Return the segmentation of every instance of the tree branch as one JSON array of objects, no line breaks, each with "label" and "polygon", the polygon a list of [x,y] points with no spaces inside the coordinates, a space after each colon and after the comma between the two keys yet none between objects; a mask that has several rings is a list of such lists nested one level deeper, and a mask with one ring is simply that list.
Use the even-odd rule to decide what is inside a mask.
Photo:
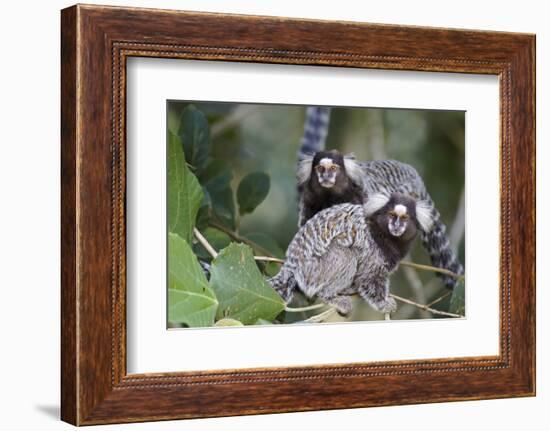
[{"label": "tree branch", "polygon": [[407,261],[402,261],[401,260],[400,265],[407,266],[423,270],[441,273],[458,279],[463,281],[464,277],[465,276],[458,274],[457,274],[449,270],[441,268],[416,263]]},{"label": "tree branch", "polygon": [[194,235],[201,244],[213,258],[217,258],[218,254],[215,249],[211,246],[204,236],[200,233],[197,228],[194,228],[193,231]]},{"label": "tree branch", "polygon": [[261,256],[254,256],[254,259],[258,261],[262,261],[273,262],[281,264],[284,264],[285,261],[282,259],[277,258],[273,257]]},{"label": "tree branch", "polygon": [[442,311],[431,308],[426,305],[420,304],[417,303],[408,299],[398,296],[394,294],[390,294],[393,298],[400,301],[419,308],[430,312],[434,314],[441,315],[449,317],[461,318],[465,316],[452,313]]},{"label": "tree branch", "polygon": [[299,312],[308,311],[325,307],[328,304],[322,303],[319,303],[311,305],[302,307],[285,307],[285,311],[290,312]]},{"label": "tree branch", "polygon": [[296,322],[297,323],[319,323],[321,322],[332,315],[336,312],[335,308],[332,308],[332,307],[327,310],[323,312],[316,315],[310,317],[302,321]]},{"label": "tree branch", "polygon": [[452,294],[452,291],[447,291],[446,293],[434,300],[425,306],[430,307],[435,304],[439,302],[447,297]]},{"label": "tree branch", "polygon": [[274,258],[273,254],[269,251],[263,247],[252,241],[247,238],[241,236],[230,229],[216,222],[210,221],[210,226],[219,230],[225,233],[229,236],[236,241],[244,243],[250,246],[260,252],[266,255],[266,256]]}]

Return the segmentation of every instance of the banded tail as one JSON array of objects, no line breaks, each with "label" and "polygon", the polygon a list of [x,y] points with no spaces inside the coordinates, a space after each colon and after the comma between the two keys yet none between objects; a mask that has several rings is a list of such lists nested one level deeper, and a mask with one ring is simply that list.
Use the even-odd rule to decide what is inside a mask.
[{"label": "banded tail", "polygon": [[328,107],[313,106],[306,108],[306,116],[303,135],[300,144],[300,148],[298,152],[298,160],[302,160],[306,156],[316,153],[324,149],[330,120],[331,108]]},{"label": "banded tail", "polygon": [[[421,239],[423,246],[429,254],[432,266],[445,269],[459,275],[464,275],[464,269],[462,264],[461,264],[452,248],[446,233],[446,227],[441,218],[441,217],[432,200],[428,199],[431,205],[433,222],[432,229],[427,232],[421,231]],[[437,272],[437,276],[441,279],[447,288],[452,289],[455,287],[458,281],[456,277],[451,276]]]}]

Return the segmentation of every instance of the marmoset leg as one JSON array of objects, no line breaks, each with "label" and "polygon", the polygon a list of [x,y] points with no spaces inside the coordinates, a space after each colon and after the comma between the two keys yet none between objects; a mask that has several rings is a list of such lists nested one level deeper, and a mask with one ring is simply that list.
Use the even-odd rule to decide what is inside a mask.
[{"label": "marmoset leg", "polygon": [[389,280],[385,277],[374,277],[368,279],[360,280],[357,289],[357,291],[361,297],[377,310],[383,313],[389,313],[393,312],[397,309],[397,305],[394,299],[389,294]]},{"label": "marmoset leg", "polygon": [[357,251],[346,247],[341,247],[333,243],[326,254],[320,258],[312,258],[308,262],[304,262],[297,271],[297,280],[299,287],[306,296],[310,297],[317,296],[324,302],[335,307],[340,314],[344,315],[349,314],[352,308],[352,304],[350,298],[341,294],[344,290],[349,289],[355,277],[357,269]]}]

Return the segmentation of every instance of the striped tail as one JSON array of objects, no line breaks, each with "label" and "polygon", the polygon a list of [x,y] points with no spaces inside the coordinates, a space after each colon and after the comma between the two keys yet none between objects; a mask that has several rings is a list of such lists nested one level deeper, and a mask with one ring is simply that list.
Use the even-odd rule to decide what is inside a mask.
[{"label": "striped tail", "polygon": [[300,148],[298,152],[298,160],[302,159],[306,156],[314,154],[324,149],[326,137],[328,133],[328,127],[329,127],[331,107],[323,107],[313,106],[307,108],[303,135],[300,144]]},{"label": "striped tail", "polygon": [[[421,231],[421,239],[424,247],[427,251],[430,257],[433,266],[445,269],[459,275],[464,275],[464,268],[457,258],[451,246],[448,238],[446,234],[446,228],[439,213],[430,198],[432,209],[432,216],[434,220],[432,229],[428,232]],[[454,289],[458,281],[456,277],[438,273],[437,275],[441,278],[445,286],[450,289]]]}]

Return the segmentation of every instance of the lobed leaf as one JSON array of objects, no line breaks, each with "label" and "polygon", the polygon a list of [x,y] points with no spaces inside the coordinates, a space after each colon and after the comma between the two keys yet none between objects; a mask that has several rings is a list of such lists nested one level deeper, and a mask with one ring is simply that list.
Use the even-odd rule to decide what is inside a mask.
[{"label": "lobed leaf", "polygon": [[204,273],[188,243],[176,234],[168,233],[168,267],[169,271],[168,280],[168,321],[176,323],[183,323],[191,327],[207,327],[213,325],[218,303],[214,292],[209,285]]},{"label": "lobed leaf", "polygon": [[167,199],[168,211],[168,228],[169,232],[176,233],[190,244],[192,240],[192,232],[195,225],[197,214],[203,198],[203,193],[200,185],[197,179],[190,170],[187,165],[180,140],[176,135],[169,133],[168,142],[168,195]]},{"label": "lobed leaf", "polygon": [[246,325],[255,323],[258,319],[273,320],[285,307],[284,301],[270,286],[259,271],[254,259],[251,248],[245,245],[232,243],[222,251],[212,263],[210,281],[219,303],[217,318],[230,318],[238,320]]}]

